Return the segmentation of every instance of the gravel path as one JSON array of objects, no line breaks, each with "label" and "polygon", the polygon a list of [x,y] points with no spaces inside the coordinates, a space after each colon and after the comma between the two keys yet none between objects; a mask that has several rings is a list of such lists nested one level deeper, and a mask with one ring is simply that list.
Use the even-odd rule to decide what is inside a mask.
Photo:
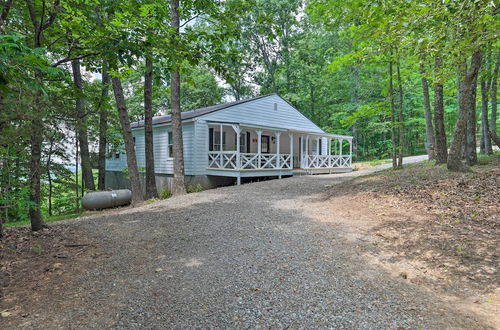
[{"label": "gravel path", "polygon": [[[314,220],[314,211],[307,208],[307,202],[319,199],[326,186],[343,181],[348,177],[366,174],[371,170],[332,175],[306,176],[222,188],[184,196],[141,207],[63,224],[75,226],[99,238],[110,254],[104,263],[75,279],[76,285],[60,299],[47,305],[47,309],[36,320],[28,318],[24,326],[28,328],[71,328],[78,329],[131,328],[152,329],[175,328],[306,328],[365,329],[462,328],[479,329],[485,327],[476,320],[453,310],[434,295],[403,280],[391,277],[381,269],[367,263],[359,251],[359,246],[343,238],[336,226]],[[408,161],[419,161],[423,157],[411,157]]]}]

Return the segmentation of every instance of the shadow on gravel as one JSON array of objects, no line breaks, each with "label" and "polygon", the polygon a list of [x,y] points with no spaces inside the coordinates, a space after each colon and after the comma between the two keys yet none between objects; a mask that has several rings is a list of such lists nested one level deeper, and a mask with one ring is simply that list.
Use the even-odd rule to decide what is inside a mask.
[{"label": "shadow on gravel", "polygon": [[[293,178],[218,189],[169,200],[136,210],[84,220],[73,224],[101,241],[109,256],[105,261],[76,279],[76,285],[53,300],[38,317],[25,320],[40,328],[62,327],[83,328],[125,327],[174,328],[209,327],[218,328],[252,328],[257,327],[304,328],[445,328],[451,325],[458,328],[488,328],[479,322],[450,309],[435,296],[401,280],[394,279],[381,269],[368,264],[360,254],[357,244],[341,238],[335,225],[317,222],[297,201],[307,196],[317,199],[328,184],[342,181],[344,177],[329,178]],[[275,203],[291,207],[276,207]]]}]

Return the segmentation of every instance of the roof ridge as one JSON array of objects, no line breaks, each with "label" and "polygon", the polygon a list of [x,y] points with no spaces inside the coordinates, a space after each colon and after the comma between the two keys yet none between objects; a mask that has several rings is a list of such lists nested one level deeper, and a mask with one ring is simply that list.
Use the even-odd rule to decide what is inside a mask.
[{"label": "roof ridge", "polygon": [[[232,106],[237,105],[248,102],[267,97],[274,95],[280,96],[276,93],[272,93],[241,100],[237,100],[205,107],[190,110],[181,112],[181,116],[182,120],[187,119],[195,118],[196,117],[216,111],[228,108]],[[153,125],[156,124],[165,123],[171,121],[171,114],[167,114],[169,115],[155,116],[153,118]],[[144,125],[144,120],[142,120],[131,123],[130,127],[135,128],[140,127]]]}]

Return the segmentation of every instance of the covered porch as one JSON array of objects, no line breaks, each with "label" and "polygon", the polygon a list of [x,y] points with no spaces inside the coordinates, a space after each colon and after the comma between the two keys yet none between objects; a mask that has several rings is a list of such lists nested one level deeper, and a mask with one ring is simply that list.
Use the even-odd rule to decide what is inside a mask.
[{"label": "covered porch", "polygon": [[208,126],[208,166],[207,170],[209,175],[233,176],[238,178],[256,176],[275,176],[292,175],[298,170],[309,174],[331,172],[338,170],[348,171],[351,169],[352,137],[346,136],[295,131],[279,128],[232,123],[210,122]]}]

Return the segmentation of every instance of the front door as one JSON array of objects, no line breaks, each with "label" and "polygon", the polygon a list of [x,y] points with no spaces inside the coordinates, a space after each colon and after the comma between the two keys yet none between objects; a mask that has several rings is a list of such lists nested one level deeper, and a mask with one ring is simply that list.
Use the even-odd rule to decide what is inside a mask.
[{"label": "front door", "polygon": [[269,153],[270,151],[270,137],[266,135],[262,135],[261,138],[261,153]]}]

